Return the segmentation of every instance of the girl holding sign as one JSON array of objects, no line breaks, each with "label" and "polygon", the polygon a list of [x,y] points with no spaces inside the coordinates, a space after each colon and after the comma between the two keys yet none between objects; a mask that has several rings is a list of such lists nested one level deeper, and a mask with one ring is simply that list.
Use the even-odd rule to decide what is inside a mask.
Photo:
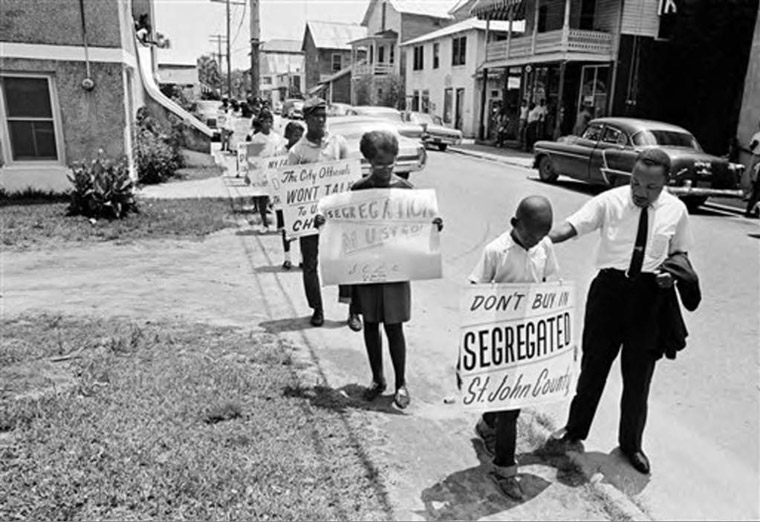
[{"label": "girl holding sign", "polygon": [[[260,130],[251,137],[250,143],[261,146],[261,150],[257,156],[262,158],[274,156],[281,152],[285,146],[285,142],[283,137],[272,130],[273,124],[273,116],[271,112],[267,110],[262,110],[257,118]],[[267,211],[269,200],[268,196],[256,196],[254,199],[254,205],[258,208],[261,218],[264,232],[268,232],[269,228],[267,216]]]},{"label": "girl holding sign", "polygon": [[[382,342],[379,326],[383,322],[389,346],[395,377],[395,390],[394,403],[403,410],[410,404],[410,398],[405,379],[406,346],[402,323],[410,320],[411,298],[410,282],[400,282],[354,285],[354,298],[358,299],[364,319],[364,339],[372,374],[372,382],[363,395],[367,401],[372,401],[386,390],[386,383],[383,375]],[[386,188],[413,189],[413,184],[393,174],[398,152],[398,141],[395,135],[387,131],[371,131],[363,135],[360,144],[360,150],[371,166],[370,174],[353,185],[351,190]],[[441,218],[436,218],[433,222],[437,225],[439,231],[444,227]]]},{"label": "girl holding sign", "polygon": [[[276,209],[276,228],[281,231],[283,248],[285,260],[282,265],[284,269],[288,270],[293,267],[290,254],[290,241],[287,237],[285,229],[284,216],[282,209]],[[304,131],[303,126],[296,121],[290,121],[287,125],[284,132],[286,143],[284,149],[278,153],[285,154],[302,138]]]}]

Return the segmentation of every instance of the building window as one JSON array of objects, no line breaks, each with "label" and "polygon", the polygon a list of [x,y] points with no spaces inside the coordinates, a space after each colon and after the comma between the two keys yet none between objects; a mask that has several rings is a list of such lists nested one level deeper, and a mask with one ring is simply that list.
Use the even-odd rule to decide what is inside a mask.
[{"label": "building window", "polygon": [[49,78],[43,77],[26,77],[4,76],[1,80],[11,156],[14,161],[54,161],[59,159],[57,145],[56,129]]},{"label": "building window", "polygon": [[274,82],[272,82],[272,78],[269,76],[264,76],[262,79],[262,84],[266,85],[270,85]]},{"label": "building window", "polygon": [[421,102],[421,106],[420,111],[424,113],[429,113],[430,111],[430,97],[429,90],[423,90],[422,93]]},{"label": "building window", "polygon": [[395,44],[390,44],[390,62],[391,64],[394,63],[395,57]]},{"label": "building window", "polygon": [[453,38],[452,45],[452,65],[455,66],[464,65],[466,60],[466,46],[467,40],[466,36],[459,37]]},{"label": "building window", "polygon": [[438,43],[434,43],[433,46],[433,69],[438,69],[440,64],[440,58],[439,60],[440,52],[440,44]]},{"label": "building window", "polygon": [[341,70],[342,68],[342,55],[340,54],[332,54],[332,70],[333,72],[337,72]]},{"label": "building window", "polygon": [[413,59],[413,70],[417,71],[424,69],[424,46],[420,45],[421,46],[415,46],[413,49],[414,54]]},{"label": "building window", "polygon": [[547,31],[548,10],[548,6],[543,5],[539,7],[537,28],[537,32],[542,33]]},{"label": "building window", "polygon": [[381,63],[385,63],[385,45],[381,45],[378,49],[378,62]]},{"label": "building window", "polygon": [[583,30],[593,30],[594,26],[594,21],[596,6],[596,0],[582,0],[581,7],[581,14],[580,19],[579,28]]},{"label": "building window", "polygon": [[412,107],[412,111],[417,112],[420,110],[420,92],[416,89],[414,92],[413,90]]}]

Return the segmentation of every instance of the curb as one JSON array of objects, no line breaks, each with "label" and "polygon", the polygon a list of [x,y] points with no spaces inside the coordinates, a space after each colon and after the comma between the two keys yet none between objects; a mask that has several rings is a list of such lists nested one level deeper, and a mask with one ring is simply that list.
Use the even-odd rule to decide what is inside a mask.
[{"label": "curb", "polygon": [[531,170],[532,167],[517,159],[510,157],[476,151],[467,150],[454,147],[450,147],[448,150],[458,154],[495,162]]}]

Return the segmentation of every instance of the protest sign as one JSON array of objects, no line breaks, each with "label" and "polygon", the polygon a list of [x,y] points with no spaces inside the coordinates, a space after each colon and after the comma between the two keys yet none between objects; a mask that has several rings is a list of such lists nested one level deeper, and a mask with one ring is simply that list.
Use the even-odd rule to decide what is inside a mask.
[{"label": "protest sign", "polygon": [[464,290],[460,303],[461,324],[459,369],[462,382],[461,394],[464,409],[480,411],[492,411],[516,409],[570,398],[574,389],[577,372],[577,346],[575,332],[575,291],[573,283],[472,285]]},{"label": "protest sign", "polygon": [[[288,155],[268,156],[264,157],[256,156],[264,151],[264,145],[257,143],[246,143],[238,145],[237,157],[238,175],[244,177],[246,181],[246,187],[242,192],[249,196],[273,196],[269,182],[268,171],[287,165],[288,159]],[[279,199],[275,199],[271,202],[275,208],[278,208]]]},{"label": "protest sign", "polygon": [[325,216],[326,223],[320,234],[320,265],[323,285],[338,284],[378,283],[442,278],[442,264],[438,229],[432,222],[437,215],[436,191],[430,189],[420,190],[398,189],[371,189],[329,196],[319,201],[320,213]]},{"label": "protest sign", "polygon": [[346,159],[338,161],[287,166],[269,172],[268,176],[273,194],[278,197],[283,211],[286,236],[291,239],[320,233],[314,225],[314,218],[317,213],[319,200],[326,196],[350,190],[353,183],[361,178],[361,165],[359,159]]}]

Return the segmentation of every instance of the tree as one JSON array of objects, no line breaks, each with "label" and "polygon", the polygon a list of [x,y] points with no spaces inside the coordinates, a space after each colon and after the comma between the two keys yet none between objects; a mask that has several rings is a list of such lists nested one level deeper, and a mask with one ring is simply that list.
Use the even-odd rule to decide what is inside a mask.
[{"label": "tree", "polygon": [[219,70],[219,66],[216,60],[209,55],[203,55],[197,61],[199,80],[202,86],[204,86],[212,90],[217,90],[221,88],[222,84],[222,77]]},{"label": "tree", "polygon": [[399,75],[394,74],[387,77],[384,83],[383,98],[378,102],[382,105],[402,110],[404,109],[403,104],[405,101],[405,88],[403,80]]}]

